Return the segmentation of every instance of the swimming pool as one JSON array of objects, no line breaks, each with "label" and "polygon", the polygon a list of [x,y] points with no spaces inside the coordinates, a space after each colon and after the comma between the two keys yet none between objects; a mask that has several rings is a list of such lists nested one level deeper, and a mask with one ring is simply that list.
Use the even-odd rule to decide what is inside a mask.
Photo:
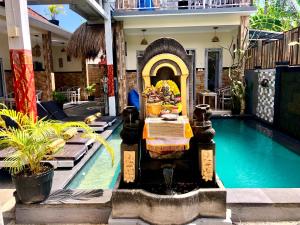
[{"label": "swimming pool", "polygon": [[215,140],[216,144],[216,161],[217,173],[226,188],[300,188],[300,156],[261,132],[255,128],[256,122],[252,120],[226,119],[216,119],[212,121],[216,132]]},{"label": "swimming pool", "polygon": [[[216,131],[216,135],[214,139],[216,143],[216,161],[217,173],[226,188],[300,188],[300,156],[281,144],[271,138],[256,128],[258,123],[254,120],[226,119],[215,119],[212,124]],[[112,168],[109,154],[101,147],[89,161],[84,166],[68,185],[66,188],[75,189],[113,189],[120,171],[120,149],[121,139],[119,135],[122,128],[120,125],[113,133],[108,140],[114,149],[115,153],[115,163]]]},{"label": "swimming pool", "polygon": [[122,128],[120,125],[111,135],[108,140],[109,144],[113,147],[115,155],[115,162],[113,167],[111,163],[111,158],[109,154],[105,150],[102,145],[100,148],[84,166],[76,175],[66,187],[68,189],[113,189],[114,186],[117,180],[118,176],[120,172],[120,145],[122,140],[119,135]]}]

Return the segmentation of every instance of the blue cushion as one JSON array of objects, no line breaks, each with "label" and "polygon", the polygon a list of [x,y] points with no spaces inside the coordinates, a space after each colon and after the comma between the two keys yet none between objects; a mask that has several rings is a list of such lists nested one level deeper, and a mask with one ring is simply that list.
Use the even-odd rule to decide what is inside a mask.
[{"label": "blue cushion", "polygon": [[139,96],[138,92],[134,89],[132,89],[128,94],[128,105],[131,106],[135,106],[139,112],[140,109],[139,98]]}]

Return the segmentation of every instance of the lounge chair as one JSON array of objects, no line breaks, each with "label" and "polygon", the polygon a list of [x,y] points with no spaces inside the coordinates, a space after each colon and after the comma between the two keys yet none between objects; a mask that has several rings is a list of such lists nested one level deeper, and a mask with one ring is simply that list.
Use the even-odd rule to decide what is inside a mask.
[{"label": "lounge chair", "polygon": [[[58,106],[54,101],[50,101],[46,102],[36,103],[38,104],[38,108],[40,108],[41,114],[39,117],[44,117],[41,115],[47,113],[49,119],[53,119],[63,121],[65,122],[70,121],[85,121],[83,120],[87,117],[85,116],[69,116],[60,108]],[[108,123],[104,121],[95,121],[90,124],[87,124],[96,132],[101,132],[105,130],[105,129],[108,125]]]},{"label": "lounge chair", "polygon": [[[52,164],[56,167],[63,167],[68,168],[73,167],[78,160],[81,159],[88,150],[88,146],[85,145],[87,144],[71,144],[67,143],[64,147],[63,149],[52,155],[47,159],[43,160],[44,162],[48,162]],[[0,150],[0,168],[2,168],[6,167],[4,160],[6,157],[14,153],[16,151],[11,147],[10,147]]]},{"label": "lounge chair", "polygon": [[87,151],[88,150],[87,146],[80,144],[66,144],[63,149],[52,155],[51,156],[52,158],[56,160],[69,160],[76,161],[82,157]]},{"label": "lounge chair", "polygon": [[95,122],[105,122],[109,125],[107,126],[112,126],[115,121],[117,120],[115,116],[102,116],[99,118],[97,118]]},{"label": "lounge chair", "polygon": [[95,140],[87,138],[85,138],[81,137],[81,134],[78,134],[76,135],[70,139],[66,141],[66,144],[73,144],[84,145],[88,147],[88,149],[92,147],[92,146],[95,141]]}]

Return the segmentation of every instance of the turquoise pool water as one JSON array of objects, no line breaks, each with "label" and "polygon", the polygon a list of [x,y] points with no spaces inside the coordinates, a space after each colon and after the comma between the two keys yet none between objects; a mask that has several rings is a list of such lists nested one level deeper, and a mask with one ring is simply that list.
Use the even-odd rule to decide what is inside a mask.
[{"label": "turquoise pool water", "polygon": [[[235,119],[217,119],[212,121],[216,132],[215,140],[216,144],[216,159],[217,173],[226,188],[300,188],[300,156],[293,152],[248,124],[251,123],[255,125],[255,121],[246,121]],[[101,147],[79,172],[69,184],[66,188],[77,189],[112,189],[120,172],[120,150],[121,138],[118,136],[123,126],[119,126],[114,132],[108,140],[115,151],[115,163],[112,168],[109,154]]]},{"label": "turquoise pool water", "polygon": [[122,126],[119,126],[108,139],[109,144],[113,147],[115,154],[115,162],[113,167],[111,161],[110,155],[105,151],[104,147],[101,147],[85,165],[67,186],[66,188],[73,189],[112,189],[114,186],[120,172],[120,149],[121,139],[119,135],[122,128]]},{"label": "turquoise pool water", "polygon": [[225,187],[230,188],[300,188],[300,156],[273,140],[269,137],[248,125],[243,120],[227,119],[217,119],[213,121],[213,125],[216,131],[215,141],[217,145],[216,158],[217,173],[222,181]]}]

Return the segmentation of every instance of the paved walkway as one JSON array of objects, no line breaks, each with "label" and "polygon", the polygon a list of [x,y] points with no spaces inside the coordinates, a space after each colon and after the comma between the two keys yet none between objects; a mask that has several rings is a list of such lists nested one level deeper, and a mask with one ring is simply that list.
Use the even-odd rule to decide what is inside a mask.
[{"label": "paved walkway", "polygon": [[[281,222],[263,222],[247,223],[233,223],[236,225],[300,225],[300,222],[290,222],[285,221]],[[11,222],[4,224],[7,225],[15,225],[15,222],[13,221],[9,221]],[[91,225],[89,224],[68,224],[69,225]],[[108,225],[106,224],[94,224],[97,225]],[[52,225],[62,225],[62,224],[51,224]],[[21,225],[23,224],[19,224],[17,225]],[[68,225],[67,224],[63,224],[64,225]]]}]

